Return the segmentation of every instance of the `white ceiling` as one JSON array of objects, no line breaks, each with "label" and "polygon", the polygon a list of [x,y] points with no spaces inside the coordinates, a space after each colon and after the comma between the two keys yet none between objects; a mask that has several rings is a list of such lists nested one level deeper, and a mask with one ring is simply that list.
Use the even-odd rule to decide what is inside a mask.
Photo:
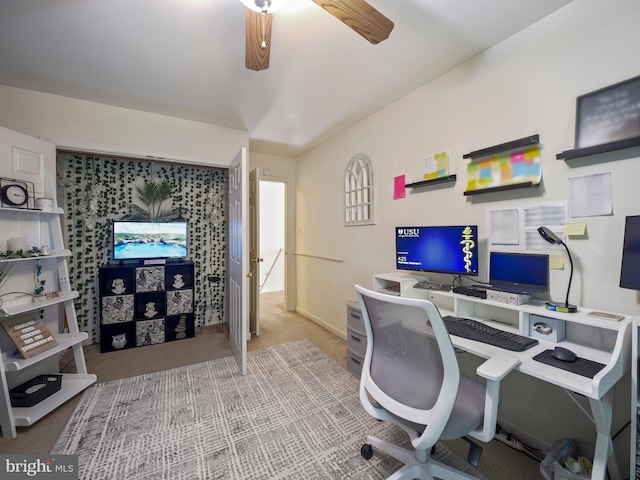
[{"label": "white ceiling", "polygon": [[372,0],[368,2],[396,24],[388,40],[373,46],[310,0],[293,0],[274,16],[269,70],[257,72],[244,69],[245,7],[237,0],[0,0],[0,84],[18,87],[247,130],[254,151],[294,156],[389,104],[563,6],[572,0]]}]

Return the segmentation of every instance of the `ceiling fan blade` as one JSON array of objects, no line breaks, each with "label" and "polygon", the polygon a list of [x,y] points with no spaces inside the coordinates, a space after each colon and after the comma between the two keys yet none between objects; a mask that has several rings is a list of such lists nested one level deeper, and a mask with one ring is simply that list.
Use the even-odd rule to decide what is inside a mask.
[{"label": "ceiling fan blade", "polygon": [[363,0],[312,0],[318,5],[351,28],[370,42],[370,43],[375,44],[387,39],[394,27],[393,22],[387,18],[374,8]]},{"label": "ceiling fan blade", "polygon": [[246,8],[246,35],[245,58],[245,68],[257,71],[264,70],[269,68],[270,47],[271,42],[272,14],[268,13],[264,15],[264,23],[263,20],[263,14]]}]

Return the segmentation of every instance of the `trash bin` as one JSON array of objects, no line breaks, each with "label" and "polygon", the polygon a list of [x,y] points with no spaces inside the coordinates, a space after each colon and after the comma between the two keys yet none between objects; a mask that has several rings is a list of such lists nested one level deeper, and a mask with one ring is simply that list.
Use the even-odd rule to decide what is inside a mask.
[{"label": "trash bin", "polygon": [[582,480],[591,478],[590,473],[575,473],[566,468],[565,463],[569,456],[576,460],[580,457],[586,457],[589,463],[593,462],[594,452],[594,446],[586,442],[572,438],[557,440],[553,443],[552,447],[540,464],[540,471],[545,480]]}]

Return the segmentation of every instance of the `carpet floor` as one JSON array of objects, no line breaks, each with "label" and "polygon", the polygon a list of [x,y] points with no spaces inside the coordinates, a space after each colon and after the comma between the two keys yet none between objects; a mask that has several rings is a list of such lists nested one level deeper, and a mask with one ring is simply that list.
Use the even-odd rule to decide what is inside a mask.
[{"label": "carpet floor", "polygon": [[[358,398],[358,380],[306,339],[249,352],[247,376],[240,376],[232,356],[197,364],[93,385],[85,391],[53,449],[51,454],[76,454],[79,458],[79,479],[95,480],[119,478],[134,479],[253,479],[382,479],[400,466],[395,460],[379,453],[367,462],[359,453],[360,447],[368,433],[395,443],[406,441],[406,435],[394,426],[373,420],[362,408]],[[440,444],[435,456],[457,468],[463,468],[481,478],[486,478],[445,446]]]}]

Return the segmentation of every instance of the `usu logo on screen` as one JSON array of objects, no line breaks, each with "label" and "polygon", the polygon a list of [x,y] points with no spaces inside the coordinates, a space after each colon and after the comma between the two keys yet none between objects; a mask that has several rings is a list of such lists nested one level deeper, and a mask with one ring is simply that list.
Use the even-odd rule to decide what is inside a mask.
[{"label": "usu logo on screen", "polygon": [[397,231],[398,236],[402,238],[411,237],[419,237],[420,235],[420,230],[417,228],[398,228]]}]

